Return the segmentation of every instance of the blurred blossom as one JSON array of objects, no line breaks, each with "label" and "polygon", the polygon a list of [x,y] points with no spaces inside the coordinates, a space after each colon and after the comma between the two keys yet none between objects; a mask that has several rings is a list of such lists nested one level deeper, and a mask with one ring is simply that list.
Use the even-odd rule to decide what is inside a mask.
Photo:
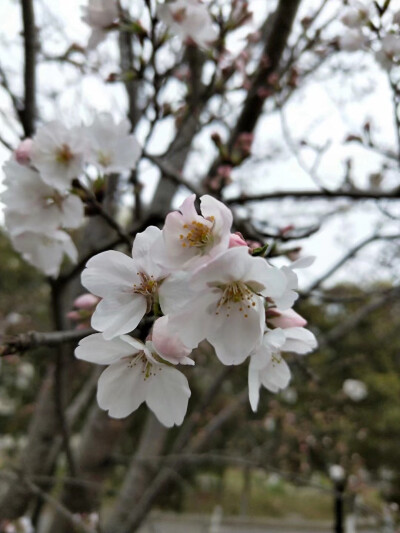
[{"label": "blurred blossom", "polygon": [[88,5],[83,8],[83,13],[82,20],[88,24],[92,30],[92,32],[87,45],[88,49],[94,49],[102,41],[107,37],[108,30],[112,28],[119,15],[117,2],[114,0],[89,0]]},{"label": "blurred blossom", "polygon": [[342,481],[345,477],[345,472],[344,468],[340,465],[334,464],[336,465],[331,465],[329,468],[329,474],[330,478],[334,481]]},{"label": "blurred blossom", "polygon": [[26,389],[29,385],[33,377],[35,372],[34,367],[31,363],[27,362],[22,362],[17,366],[17,371],[16,386],[21,390]]},{"label": "blurred blossom", "polygon": [[348,379],[343,382],[343,392],[352,400],[357,402],[365,399],[368,393],[366,384],[360,380]]},{"label": "blurred blossom", "polygon": [[363,48],[366,42],[366,38],[360,30],[348,30],[343,33],[339,38],[339,46],[341,50],[349,52],[355,52]]}]

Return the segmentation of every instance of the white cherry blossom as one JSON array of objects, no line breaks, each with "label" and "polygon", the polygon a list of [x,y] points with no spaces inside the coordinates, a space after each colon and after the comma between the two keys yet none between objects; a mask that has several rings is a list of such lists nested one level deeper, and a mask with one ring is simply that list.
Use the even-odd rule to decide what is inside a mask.
[{"label": "white cherry blossom", "polygon": [[186,377],[176,369],[159,361],[153,345],[149,340],[145,344],[127,335],[123,335],[107,341],[99,332],[81,340],[75,352],[76,357],[90,362],[109,366],[101,375],[98,383],[97,398],[99,406],[103,409],[108,411],[110,416],[116,418],[124,418],[137,409],[144,401],[163,425],[169,427],[181,424],[186,413],[189,398],[191,394]]},{"label": "white cherry blossom", "polygon": [[120,252],[111,250],[98,254],[89,260],[82,275],[82,284],[91,292],[102,299],[93,314],[91,323],[93,328],[102,332],[106,340],[114,337],[131,331],[135,329],[145,314],[150,311],[158,295],[159,282],[167,275],[166,269],[158,265],[153,261],[150,251],[157,241],[162,246],[161,230],[153,226],[149,226],[144,232],[137,234],[132,249],[132,258]]},{"label": "white cherry blossom", "polygon": [[76,195],[59,192],[42,181],[38,172],[29,167],[20,165],[14,159],[5,163],[4,170],[6,177],[4,183],[8,189],[1,194],[2,201],[6,204],[5,215],[6,226],[12,236],[26,231],[47,233],[51,230],[62,228],[76,228],[82,225],[84,217],[83,203]]},{"label": "white cherry blossom", "polygon": [[70,236],[64,231],[57,230],[46,233],[36,233],[27,231],[11,237],[11,241],[15,249],[21,254],[24,259],[47,275],[53,277],[57,277],[65,254],[67,255],[72,262],[76,262],[78,254],[77,250]]},{"label": "white cherry blossom", "polygon": [[33,143],[31,153],[31,161],[40,173],[44,182],[62,192],[70,188],[72,180],[80,175],[83,169],[85,150],[85,143],[83,139],[81,130],[77,128],[67,129],[65,125],[58,121],[52,121],[39,128],[33,139]]},{"label": "white cherry blossom", "polygon": [[117,20],[119,16],[117,0],[90,0],[87,6],[83,7],[83,15],[82,20],[90,26],[92,30],[88,43],[88,48],[89,50],[94,48],[107,37],[108,31]]},{"label": "white cherry blossom", "polygon": [[223,203],[208,195],[200,197],[201,211],[200,216],[195,209],[195,198],[194,194],[185,199],[179,209],[167,215],[163,231],[163,235],[165,246],[164,250],[154,250],[155,256],[161,264],[166,264],[172,268],[192,269],[206,262],[228,248],[230,239],[230,230],[232,223],[232,212]]},{"label": "white cherry blossom", "polygon": [[272,330],[266,329],[261,342],[256,348],[251,355],[250,359],[248,379],[250,404],[254,412],[257,410],[259,398],[259,391],[262,386],[275,393],[287,387],[291,376],[289,367],[282,357],[280,352],[294,352],[300,354],[305,354],[310,352],[317,347],[317,343],[315,337],[310,331],[302,327],[292,327],[284,329],[278,328]]},{"label": "white cherry blossom", "polygon": [[[245,247],[235,247],[224,252],[215,259],[197,270],[188,280],[188,292],[196,294],[188,300],[184,290],[176,291],[176,285],[166,280],[160,290],[160,298],[167,300],[166,305],[171,312],[176,301],[177,312],[168,316],[172,330],[176,332],[186,346],[193,348],[203,339],[207,339],[214,347],[217,355],[221,362],[228,365],[242,363],[260,341],[263,333],[265,320],[264,297],[274,298],[282,296],[286,287],[286,276],[278,269],[269,265],[264,259],[250,256]],[[179,300],[187,298],[183,306]]]},{"label": "white cherry blossom", "polygon": [[141,152],[141,148],[135,136],[129,133],[130,129],[129,123],[126,119],[116,124],[111,114],[107,113],[100,113],[96,117],[92,125],[86,128],[86,132],[88,144],[88,161],[97,167],[102,173],[107,174],[114,172],[123,172],[135,168],[136,164]]},{"label": "white cherry blossom", "polygon": [[179,35],[184,39],[189,38],[201,47],[206,48],[218,38],[218,31],[213,27],[213,22],[207,7],[199,0],[176,0],[172,2],[167,2],[158,6],[157,13],[159,19],[163,22],[175,33]]},{"label": "white cherry blossom", "polygon": [[360,29],[349,29],[342,34],[339,39],[339,46],[341,50],[349,52],[354,52],[358,51],[362,49],[366,43],[366,38]]}]

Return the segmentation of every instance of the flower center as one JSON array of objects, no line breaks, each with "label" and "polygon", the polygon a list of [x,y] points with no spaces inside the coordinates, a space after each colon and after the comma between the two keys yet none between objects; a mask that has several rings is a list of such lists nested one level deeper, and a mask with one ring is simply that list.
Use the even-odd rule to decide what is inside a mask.
[{"label": "flower center", "polygon": [[135,294],[139,294],[145,297],[147,301],[147,308],[146,310],[147,314],[151,310],[156,297],[158,286],[157,280],[155,280],[153,275],[149,275],[143,272],[139,272],[136,274],[140,277],[141,281],[139,284],[134,283],[133,287],[133,291]]},{"label": "flower center", "polygon": [[105,167],[109,166],[112,162],[112,154],[100,151],[98,153],[98,160],[99,164]]},{"label": "flower center", "polygon": [[226,317],[230,317],[230,310],[237,310],[243,314],[246,319],[248,316],[248,310],[256,306],[255,293],[244,283],[240,281],[236,281],[228,284],[217,287],[222,291],[222,295],[217,305],[217,308],[215,314],[218,315],[222,312],[226,312]]},{"label": "flower center", "polygon": [[183,229],[187,231],[186,235],[180,233],[181,244],[183,248],[190,247],[194,247],[198,248],[203,249],[209,246],[213,241],[214,237],[212,232],[214,225],[214,217],[212,216],[205,219],[212,224],[208,225],[204,223],[193,220],[190,224],[187,223],[183,225]]},{"label": "flower center", "polygon": [[74,156],[70,148],[67,144],[64,144],[57,150],[56,155],[56,161],[64,165],[68,165],[71,160],[72,160]]},{"label": "flower center", "polygon": [[128,368],[132,368],[138,365],[141,365],[141,373],[144,381],[147,381],[151,376],[155,376],[157,372],[158,368],[150,362],[146,356],[144,351],[139,351],[137,354],[127,357],[128,363]]}]

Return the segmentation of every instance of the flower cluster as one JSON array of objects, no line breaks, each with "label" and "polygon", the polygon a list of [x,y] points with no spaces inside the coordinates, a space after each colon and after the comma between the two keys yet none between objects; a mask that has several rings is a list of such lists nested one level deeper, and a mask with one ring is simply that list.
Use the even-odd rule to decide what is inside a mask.
[{"label": "flower cluster", "polygon": [[[177,35],[187,42],[205,48],[209,47],[211,43],[215,42],[218,37],[218,32],[214,26],[212,18],[206,5],[199,0],[175,0],[166,2],[157,2],[157,16],[161,22],[167,26],[173,34]],[[89,0],[88,5],[83,8],[83,15],[82,19],[91,29],[91,34],[87,46],[88,50],[93,49],[105,39],[110,31],[118,27],[121,22],[121,16],[116,0]]]},{"label": "flower cluster", "polygon": [[399,33],[400,21],[400,11],[390,13],[378,8],[373,2],[362,2],[358,0],[353,0],[346,9],[341,19],[342,24],[346,27],[346,31],[341,36],[339,40],[339,45],[341,49],[349,52],[355,52],[362,49],[372,49],[379,64],[388,71],[395,65],[398,65],[400,61],[400,37]]},{"label": "flower cluster", "polygon": [[[75,353],[78,358],[109,366],[100,377],[97,396],[99,405],[114,417],[125,417],[145,402],[165,426],[181,424],[186,413],[190,392],[186,376],[175,366],[195,364],[189,354],[205,339],[212,345],[219,360],[225,365],[238,365],[249,359],[249,388],[251,407],[256,410],[261,385],[275,392],[287,386],[291,374],[281,355],[282,350],[305,354],[317,346],[312,333],[304,328],[305,321],[291,309],[297,297],[297,276],[294,270],[310,265],[310,259],[302,259],[288,267],[276,268],[264,258],[252,255],[245,241],[240,236],[231,233],[232,212],[222,203],[207,194],[200,198],[201,214],[197,213],[195,195],[191,195],[183,203],[178,211],[168,214],[162,230],[152,226],[136,236],[132,250],[132,258],[118,251],[105,251],[89,260],[82,275],[82,284],[92,293],[101,299],[92,316],[91,325],[99,332],[82,340]],[[145,343],[127,334],[137,328],[145,316],[154,315],[155,322]]]},{"label": "flower cluster", "polygon": [[133,169],[140,154],[140,148],[134,136],[129,133],[129,124],[126,120],[116,125],[111,115],[103,113],[98,115],[90,126],[69,129],[58,121],[51,122],[39,128],[33,139],[27,139],[22,142],[11,159],[4,165],[6,191],[1,195],[1,201],[5,203],[5,224],[14,248],[29,262],[49,276],[57,276],[65,253],[74,262],[77,258],[77,250],[70,236],[65,230],[78,228],[84,223],[84,205],[76,188],[79,179],[84,177],[89,166],[95,167],[98,176]]}]

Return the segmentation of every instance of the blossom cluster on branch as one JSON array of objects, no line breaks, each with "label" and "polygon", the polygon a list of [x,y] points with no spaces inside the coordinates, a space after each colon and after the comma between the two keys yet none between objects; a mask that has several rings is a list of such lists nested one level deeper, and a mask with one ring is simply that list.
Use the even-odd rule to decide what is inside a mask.
[{"label": "blossom cluster on branch", "polygon": [[374,2],[362,2],[359,0],[353,0],[346,9],[341,19],[342,24],[345,26],[345,30],[339,39],[339,45],[341,49],[350,52],[354,52],[364,49],[371,49],[373,52],[377,61],[384,69],[389,70],[400,62],[400,37],[399,33],[400,23],[400,11],[392,12],[388,12],[389,2],[385,3],[386,7],[380,7],[378,3]]},{"label": "blossom cluster on branch", "polygon": [[[304,354],[316,347],[315,336],[303,326],[307,323],[291,309],[297,297],[297,277],[295,270],[309,265],[313,261],[308,258],[280,268],[272,265],[263,257],[254,256],[241,236],[231,233],[232,213],[223,203],[208,195],[200,197],[201,215],[195,209],[196,195],[190,195],[178,210],[167,215],[163,229],[151,226],[135,237],[132,250],[132,258],[120,252],[111,250],[98,254],[89,260],[82,275],[82,284],[101,300],[93,313],[91,326],[100,332],[83,339],[76,350],[76,356],[87,361],[108,366],[99,379],[97,397],[99,405],[113,417],[125,417],[145,402],[163,424],[169,427],[183,422],[191,392],[186,377],[175,366],[195,364],[190,353],[205,339],[212,345],[219,360],[226,365],[238,365],[249,359],[249,392],[252,409],[257,410],[260,386],[276,392],[286,387],[290,379],[290,371],[280,352],[288,351]],[[145,315],[152,315],[156,321],[145,343],[127,334],[138,327]]]},{"label": "blossom cluster on branch", "polygon": [[92,181],[89,176],[93,175],[98,179],[115,172],[123,172],[134,168],[140,155],[141,149],[135,137],[129,133],[129,122],[125,120],[116,124],[109,113],[99,113],[90,126],[68,128],[59,121],[50,122],[40,127],[33,139],[25,139],[20,145],[13,156],[4,166],[6,190],[2,193],[1,198],[5,205],[5,225],[14,247],[26,260],[47,275],[57,277],[65,253],[74,263],[77,259],[77,250],[69,234],[65,231],[79,228],[84,223],[84,208],[85,194],[81,184]]}]

